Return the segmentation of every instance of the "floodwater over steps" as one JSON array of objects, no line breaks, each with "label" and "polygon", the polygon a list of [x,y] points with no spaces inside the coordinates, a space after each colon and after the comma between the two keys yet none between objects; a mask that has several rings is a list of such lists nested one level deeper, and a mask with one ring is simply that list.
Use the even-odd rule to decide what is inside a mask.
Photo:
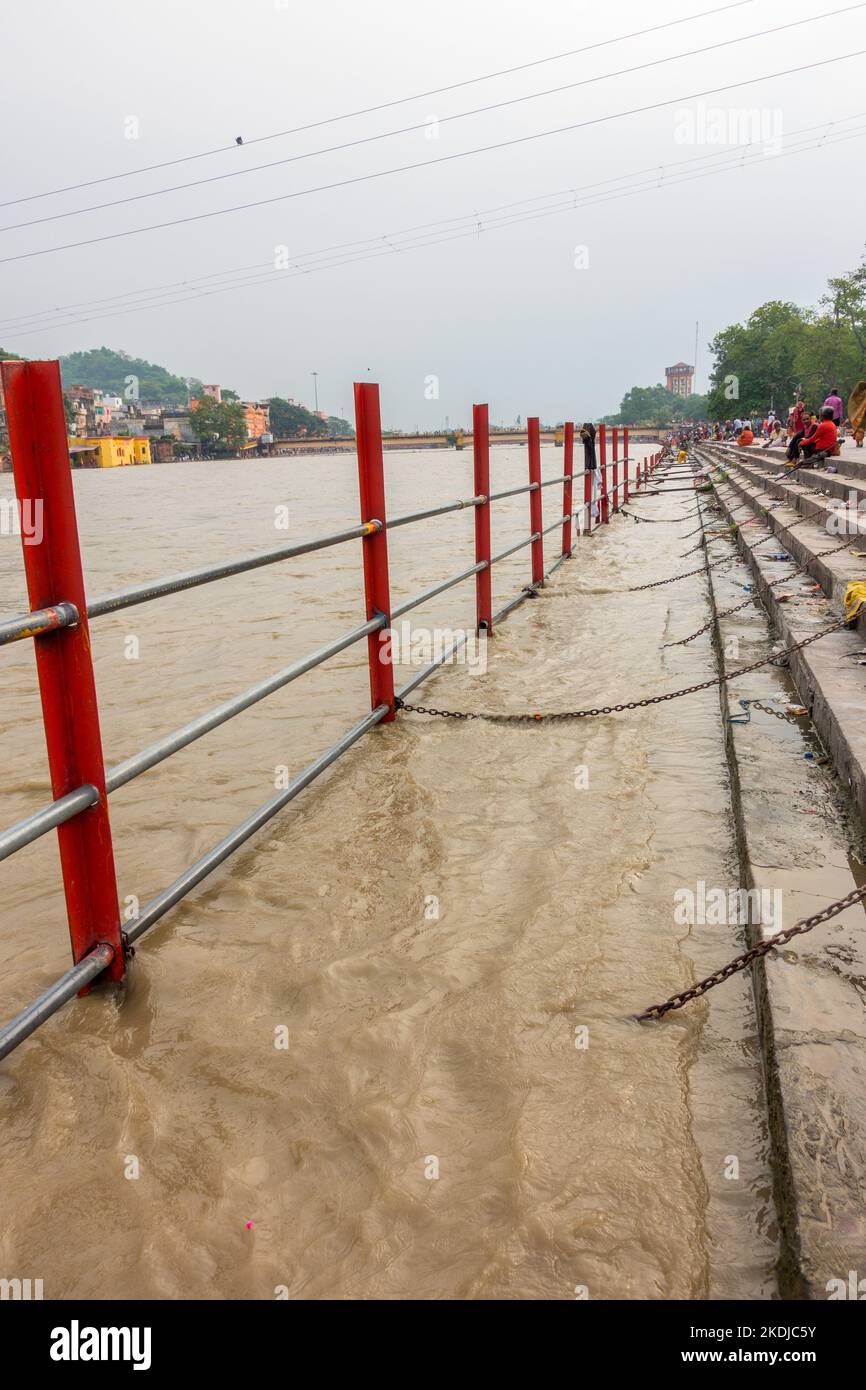
[{"label": "floodwater over steps", "polygon": [[[681,888],[738,882],[718,696],[712,689],[675,702],[603,719],[523,729],[404,716],[373,733],[142,941],[125,997],[76,1000],[0,1067],[0,1276],[43,1278],[46,1298],[298,1298],[525,1299],[774,1297],[777,1248],[760,1060],[749,980],[740,976],[661,1025],[637,1025],[629,1016],[725,963],[741,946],[738,926],[677,925],[673,895]],[[691,567],[694,499],[683,493],[632,504],[638,514],[683,518],[681,525],[641,526],[618,516],[496,631],[483,675],[464,665],[446,669],[415,695],[419,703],[495,711],[603,706],[690,684],[715,674],[704,644],[662,649],[709,618],[701,578],[630,596],[627,588]],[[350,544],[109,616],[92,625],[106,759],[110,764],[357,623],[363,614],[359,546]],[[355,523],[358,508],[353,457],[79,472],[74,479],[90,594]],[[368,701],[365,647],[355,647],[116,793],[110,801],[122,901],[145,903],[272,792],[283,767],[293,773],[358,718]],[[2,1017],[10,1017],[65,968],[68,956],[56,846],[48,837],[2,865]],[[32,653],[23,645],[4,651],[0,739],[4,825],[26,814],[49,795]],[[472,514],[456,514],[390,533],[395,603],[472,562]],[[472,494],[470,453],[387,454],[392,515]],[[468,583],[413,614],[412,628],[471,626],[475,592]],[[0,540],[3,611],[25,605],[18,539]],[[526,497],[495,505],[494,549],[527,535]],[[527,550],[494,569],[495,609],[528,581]],[[490,470],[497,489],[526,482],[524,451],[494,448]],[[556,517],[561,491],[545,489],[545,525]],[[545,477],[561,472],[562,452],[544,450]],[[273,529],[279,506],[289,505],[289,533]]]}]

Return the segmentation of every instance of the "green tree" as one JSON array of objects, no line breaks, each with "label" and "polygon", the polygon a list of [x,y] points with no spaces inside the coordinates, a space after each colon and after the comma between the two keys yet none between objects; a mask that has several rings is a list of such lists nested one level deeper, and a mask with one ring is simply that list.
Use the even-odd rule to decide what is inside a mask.
[{"label": "green tree", "polygon": [[213,397],[203,396],[191,410],[190,417],[192,428],[203,445],[220,453],[236,453],[247,441],[247,428],[243,406],[233,402],[217,402]]},{"label": "green tree", "polygon": [[326,437],[330,432],[328,423],[304,407],[294,404],[283,398],[275,397],[269,399],[271,431],[275,437],[284,439],[302,437]]},{"label": "green tree", "polygon": [[682,419],[706,420],[707,397],[693,394],[686,398],[673,394],[662,384],[649,387],[633,387],[624,395],[618,412],[605,418],[605,423],[664,427]]}]

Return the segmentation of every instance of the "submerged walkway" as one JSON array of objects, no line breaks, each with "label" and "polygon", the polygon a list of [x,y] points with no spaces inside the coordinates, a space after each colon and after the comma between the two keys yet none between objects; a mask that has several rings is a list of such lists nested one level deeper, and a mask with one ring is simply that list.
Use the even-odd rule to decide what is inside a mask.
[{"label": "submerged walkway", "polygon": [[[53,1049],[51,1077],[36,1077],[43,1053],[24,1049],[16,1073],[27,1107],[5,1127],[10,1148],[2,1254],[18,1268],[41,1269],[50,1252],[53,1296],[105,1297],[107,1269],[116,1297],[272,1298],[277,1287],[303,1298],[768,1298],[775,1295],[775,1235],[763,1093],[750,984],[742,975],[660,1026],[638,1026],[630,1016],[721,965],[741,948],[739,928],[677,924],[676,891],[738,882],[717,690],[647,710],[569,725],[510,728],[403,717],[366,741],[242,857],[234,872],[185,905],[136,962],[136,984],[121,1012],[81,1008]],[[448,668],[423,690],[423,704],[501,711],[598,705],[659,693],[715,674],[707,642],[664,650],[710,617],[703,579],[627,596],[624,590],[695,566],[693,496],[633,500],[634,512],[683,519],[680,525],[639,526],[621,516],[582,544],[547,589],[497,630],[486,677]],[[62,1248],[34,1175],[36,1151],[54,1189],[68,1188]],[[74,1086],[77,1049],[101,1050],[101,1088]],[[195,1012],[151,1010],[151,989],[195,999]],[[142,1176],[126,1182],[121,1155],[137,1156]],[[122,1202],[104,1201],[122,1183]]]}]

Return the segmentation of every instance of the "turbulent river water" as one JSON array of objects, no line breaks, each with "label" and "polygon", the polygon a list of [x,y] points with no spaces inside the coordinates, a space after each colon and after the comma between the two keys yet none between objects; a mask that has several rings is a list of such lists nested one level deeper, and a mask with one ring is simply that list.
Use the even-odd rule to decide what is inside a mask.
[{"label": "turbulent river water", "polygon": [[[574,724],[515,728],[406,716],[372,733],[141,941],[126,991],[73,1002],[0,1067],[0,1277],[43,1278],[46,1298],[552,1299],[772,1297],[776,1242],[760,1064],[750,986],[743,976],[661,1025],[639,1026],[630,1016],[720,965],[741,947],[735,927],[676,925],[676,889],[737,881],[718,693],[712,690],[647,710]],[[689,567],[694,498],[680,494],[634,503],[639,514],[682,518],[682,526],[640,526],[622,517],[583,541],[540,596],[512,613],[489,644],[487,671],[449,666],[417,692],[419,702],[500,711],[616,704],[713,676],[708,645],[662,648],[709,618],[703,580],[628,595],[629,588]],[[360,546],[354,542],[96,620],[92,632],[106,759],[109,765],[363,620]],[[89,595],[357,523],[356,461],[349,455],[77,472],[75,487]],[[369,699],[365,647],[358,645],[113,794],[111,813],[123,910],[145,903],[273,792],[281,768],[296,772],[362,716]],[[2,864],[2,1018],[11,1017],[69,964],[55,837],[47,837]],[[2,824],[10,824],[50,798],[32,653],[24,642],[2,652]],[[392,531],[389,540],[395,603],[472,564],[473,516],[467,511]],[[470,452],[388,453],[385,468],[392,516],[472,494]],[[412,628],[471,626],[475,588],[470,581],[412,614]],[[19,539],[0,536],[0,610],[11,615],[25,607]],[[496,504],[494,550],[528,534],[526,497]],[[494,569],[494,608],[529,582],[528,550]],[[525,451],[494,448],[490,468],[495,489],[526,482]],[[557,517],[561,492],[545,489],[545,525]],[[561,472],[562,452],[543,450],[544,476]]]}]

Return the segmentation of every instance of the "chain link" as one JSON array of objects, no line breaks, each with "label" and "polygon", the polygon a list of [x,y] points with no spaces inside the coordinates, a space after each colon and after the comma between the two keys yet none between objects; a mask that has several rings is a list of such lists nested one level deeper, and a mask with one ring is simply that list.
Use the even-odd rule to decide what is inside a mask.
[{"label": "chain link", "polygon": [[703,574],[708,570],[713,570],[737,557],[731,555],[727,555],[712,563],[685,573],[643,585],[637,586],[625,592],[634,593],[648,590],[663,586],[699,574]]},{"label": "chain link", "polygon": [[830,919],[848,907],[866,898],[866,886],[853,890],[845,897],[830,904],[820,912],[808,918],[802,919],[791,927],[740,954],[723,967],[690,988],[672,996],[663,1003],[651,1006],[635,1017],[641,1022],[661,1019],[670,1011],[679,1009],[694,999],[701,997],[714,987],[743,970],[753,962],[798,936],[810,931],[816,926]]},{"label": "chain link", "polygon": [[639,709],[663,703],[693,693],[719,686],[766,666],[782,662],[789,656],[823,637],[848,625],[851,620],[845,617],[773,655],[694,685],[661,695],[609,706],[579,710],[512,714],[447,710],[410,704],[397,697],[395,701],[395,708],[429,716],[467,720],[476,719],[491,723],[507,725],[567,721]]}]

